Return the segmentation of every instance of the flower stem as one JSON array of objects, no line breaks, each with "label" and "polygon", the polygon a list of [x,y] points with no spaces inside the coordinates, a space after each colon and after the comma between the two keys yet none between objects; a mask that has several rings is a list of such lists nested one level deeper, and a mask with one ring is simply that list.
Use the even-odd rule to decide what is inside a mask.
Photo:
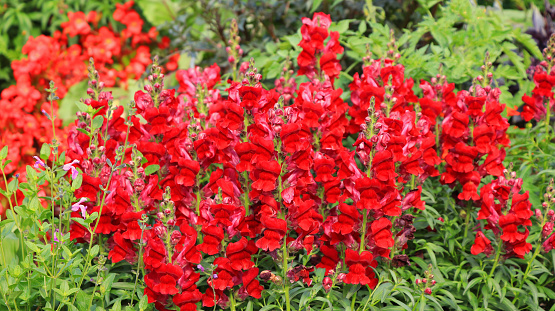
[{"label": "flower stem", "polygon": [[[535,259],[539,254],[542,248],[542,241],[543,240],[539,239],[536,246],[536,249],[533,254],[530,260],[527,264],[527,267],[524,274],[522,279],[519,285],[519,291],[517,291],[514,298],[512,302],[514,305],[517,300],[518,300],[520,291],[522,288],[528,275],[529,274],[533,263]],[[540,228],[543,228],[545,224],[547,221],[547,217],[544,217],[541,224]]]},{"label": "flower stem", "polygon": [[134,286],[132,294],[132,301],[134,301],[136,294],[136,289],[138,281],[138,279],[142,264],[142,255],[143,249],[142,240],[143,242],[144,229],[141,229],[141,234],[139,254],[138,264]]},{"label": "flower stem", "polygon": [[367,220],[368,220],[367,217],[368,211],[365,209],[363,209],[363,222],[361,239],[360,244],[359,253],[361,253],[364,251],[365,245]]},{"label": "flower stem", "polygon": [[465,223],[465,227],[463,240],[463,242],[466,238],[468,234],[468,228],[470,221],[470,216],[472,204],[472,201],[468,201],[467,207],[466,210]]},{"label": "flower stem", "polygon": [[287,245],[286,241],[287,235],[285,235],[284,240],[283,247],[282,245],[283,257],[283,280],[285,296],[286,308],[287,311],[290,311],[291,309],[290,299],[289,286],[287,282],[288,259],[288,254]]},{"label": "flower stem", "polygon": [[551,109],[549,103],[547,105],[547,113],[545,123],[546,136],[547,138],[546,142],[549,143],[550,139],[550,133],[551,125],[550,127]]},{"label": "flower stem", "polygon": [[498,240],[498,244],[496,252],[496,256],[494,260],[494,264],[489,274],[488,278],[490,278],[492,277],[497,266],[498,266],[501,253],[501,249],[502,241],[500,240]]},{"label": "flower stem", "polygon": [[351,310],[354,310],[355,302],[356,302],[357,292],[355,292],[352,299],[351,304]]},{"label": "flower stem", "polygon": [[236,309],[235,305],[235,301],[233,291],[231,291],[229,296],[230,302],[230,307],[231,311],[235,311]]},{"label": "flower stem", "polygon": [[[94,295],[96,291],[99,281],[101,271],[100,268],[97,274],[97,277],[93,291],[91,297],[88,308],[88,310],[91,310],[92,303],[94,299]],[[61,303],[60,306],[62,305]]]},{"label": "flower stem", "polygon": [[[89,242],[89,246],[88,248],[87,255],[88,259],[85,265],[85,269],[83,270],[81,278],[77,287],[77,289],[80,289],[83,281],[87,274],[90,267],[92,258],[90,256],[93,243],[94,234],[99,224],[108,191],[106,190],[110,187],[112,176],[113,178],[114,169],[112,168],[109,178],[107,182],[107,185],[102,197],[100,207],[94,228],[90,233],[91,235]],[[79,291],[76,292],[72,301],[72,304],[75,304],[76,296]]]}]

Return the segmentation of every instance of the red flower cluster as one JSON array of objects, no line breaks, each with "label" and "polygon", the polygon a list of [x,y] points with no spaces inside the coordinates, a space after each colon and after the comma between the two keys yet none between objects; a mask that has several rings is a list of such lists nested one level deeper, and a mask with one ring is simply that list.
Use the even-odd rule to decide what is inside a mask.
[{"label": "red flower cluster", "polygon": [[[226,98],[219,93],[220,69],[217,65],[177,72],[180,94],[164,89],[164,74],[155,62],[144,90],[135,93],[135,107],[129,117],[123,117],[123,107],[114,107],[100,82],[91,83],[90,99],[84,100],[96,113],[80,113],[76,128],[70,131],[68,156],[83,170],[83,186],[75,192],[78,199],[86,198],[72,216],[85,217],[95,212],[100,214],[95,234],[104,235],[112,262],[142,260],[145,268],[145,293],[158,310],[196,310],[196,304],[226,307],[232,299],[260,298],[263,288],[259,280],[303,282],[310,286],[314,268],[325,268],[327,275],[345,271],[337,277],[346,283],[377,286],[374,270],[378,256],[398,267],[409,263],[404,252],[415,231],[413,213],[424,209],[421,184],[429,177],[439,177],[438,139],[440,124],[447,166],[443,181],[453,186],[458,179],[463,189],[463,195],[478,201],[476,190],[466,185],[471,181],[477,187],[484,174],[499,176],[503,170],[501,144],[506,144],[506,121],[499,116],[498,91],[476,87],[475,97],[464,91],[455,97],[452,86],[444,82],[421,83],[424,98],[414,96],[412,79],[405,79],[403,66],[390,59],[374,60],[366,57],[362,75],[356,75],[351,85],[352,108],[341,99],[342,90],[334,88],[333,81],[341,68],[335,56],[342,52],[337,33],[327,33],[331,22],[328,15],[316,13],[313,19],[303,19],[299,73],[307,75],[310,80],[297,86],[295,81],[279,82],[276,89],[266,90],[260,85],[261,76],[251,63],[239,81],[229,81]],[[491,185],[490,197],[483,191],[483,202],[500,202],[484,206],[500,215],[509,201],[513,204],[503,221],[493,223],[487,228],[500,231],[510,253],[521,254],[523,234],[517,226],[529,226],[526,195],[518,195],[519,186],[504,192],[507,185],[519,182],[500,179]],[[259,261],[281,259],[282,279],[267,270],[260,276],[253,256]],[[71,239],[86,243],[91,236],[78,222],[72,224]],[[131,24],[133,18],[122,5],[118,10],[118,20]],[[358,132],[354,152],[344,146],[347,136]],[[294,264],[298,252],[311,256],[310,264]],[[99,81],[98,72],[90,67],[90,81]],[[91,128],[91,121],[103,117],[103,126]],[[478,160],[486,155],[485,163],[478,166]],[[443,125],[437,119],[446,116]]]},{"label": "red flower cluster", "polygon": [[[311,79],[315,77],[322,80],[327,76],[333,84],[334,79],[338,77],[342,67],[337,59],[337,55],[343,53],[344,49],[339,43],[339,33],[335,31],[329,32],[328,29],[331,24],[330,15],[322,13],[315,13],[312,19],[306,17],[302,19],[303,26],[301,28],[302,41],[299,44],[302,50],[297,59],[299,67],[298,75],[305,75]],[[329,37],[329,40],[325,40]]]},{"label": "red flower cluster", "polygon": [[521,114],[522,118],[526,121],[529,121],[533,119],[539,121],[546,117],[548,110],[555,112],[555,95],[552,88],[555,87],[555,73],[553,69],[555,62],[554,58],[555,52],[555,37],[551,36],[549,40],[547,48],[543,52],[545,60],[533,69],[533,79],[535,86],[530,97],[525,94],[522,98],[524,105]]},{"label": "red flower cluster", "polygon": [[[95,59],[97,70],[103,75],[106,87],[121,86],[126,88],[128,79],[138,79],[150,64],[152,46],[156,44],[162,49],[168,48],[169,42],[167,38],[163,38],[160,44],[156,42],[158,34],[153,26],[147,33],[142,31],[143,22],[137,12],[132,9],[133,0],[123,5],[118,4],[118,8],[114,13],[114,19],[126,26],[121,35],[110,26],[97,27],[100,16],[93,10],[87,14],[80,12],[68,12],[69,20],[62,24],[62,31],[57,31],[51,36],[41,35],[35,38],[31,37],[24,46],[22,51],[26,58],[11,62],[16,84],[2,91],[0,101],[4,111],[0,116],[0,133],[2,144],[10,146],[9,159],[13,161],[6,168],[6,173],[12,173],[26,164],[33,163],[33,156],[43,143],[50,143],[54,137],[50,118],[57,115],[58,105],[55,101],[52,108],[41,94],[41,90],[48,87],[49,81],[54,81],[58,88],[57,94],[61,99],[65,96],[69,88],[87,77],[87,62],[90,57]],[[66,135],[62,126],[61,120],[57,118],[55,123],[58,139]],[[169,70],[176,70],[178,54],[166,65]],[[78,44],[70,44],[69,39],[78,36]],[[120,69],[122,63],[128,64]]]},{"label": "red flower cluster", "polygon": [[509,126],[508,122],[501,114],[506,106],[499,103],[500,89],[490,87],[492,74],[488,71],[492,66],[487,61],[483,68],[485,78],[480,76],[476,79],[470,91],[460,91],[454,100],[451,96],[449,101],[444,101],[444,119],[442,123],[442,156],[446,162],[445,170],[441,176],[441,182],[454,188],[458,183],[463,187],[458,196],[458,200],[469,201],[476,201],[481,200],[478,191],[482,178],[489,175],[498,177],[503,175],[504,166],[502,162],[505,157],[505,148],[510,142],[506,133]]},{"label": "red flower cluster", "polygon": [[[525,242],[529,234],[527,227],[533,225],[530,219],[533,214],[529,200],[528,192],[519,194],[523,180],[514,178],[514,174],[506,174],[509,176],[502,176],[481,188],[480,195],[482,204],[478,216],[478,220],[485,219],[487,223],[484,229],[492,231],[504,244],[505,256],[506,258],[515,256],[521,258],[532,249],[532,244]],[[482,232],[478,232],[476,236],[475,242],[471,249],[471,254],[476,255],[483,252],[488,256],[493,250],[491,242]],[[524,227],[524,231],[519,229]]]}]

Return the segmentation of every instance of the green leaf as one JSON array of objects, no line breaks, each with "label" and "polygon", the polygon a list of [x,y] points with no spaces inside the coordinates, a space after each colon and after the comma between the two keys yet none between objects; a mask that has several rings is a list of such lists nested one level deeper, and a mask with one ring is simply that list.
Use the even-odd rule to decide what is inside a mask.
[{"label": "green leaf", "polygon": [[147,167],[146,167],[144,171],[145,175],[150,175],[158,171],[160,167],[161,166],[154,164],[156,165],[151,165]]},{"label": "green leaf", "polygon": [[6,158],[8,154],[8,147],[7,145],[3,147],[1,151],[0,149],[0,160],[2,160],[6,159]]},{"label": "green leaf", "polygon": [[463,290],[463,295],[471,288],[473,287],[480,282],[481,282],[482,279],[480,278],[476,278],[472,280],[471,280],[465,288],[464,292]]},{"label": "green leaf", "polygon": [[2,251],[3,258],[2,263],[10,264],[11,263],[16,263],[18,259],[17,254],[20,247],[19,242],[18,236],[14,233],[7,230],[2,230],[2,236],[0,236],[2,240],[0,246],[0,251]]},{"label": "green leaf", "polygon": [[89,228],[89,224],[85,222],[86,221],[82,218],[78,217],[73,217],[72,220],[78,223],[85,228]]},{"label": "green leaf", "polygon": [[109,310],[114,311],[121,311],[121,299],[118,299],[113,305],[111,309]]},{"label": "green leaf", "polygon": [[322,0],[313,0],[312,5],[312,9],[311,7],[310,13],[312,13],[316,11],[321,4],[322,2]]},{"label": "green leaf", "polygon": [[84,80],[70,87],[67,93],[61,101],[59,107],[58,116],[62,119],[65,126],[75,120],[76,114],[78,110],[87,111],[88,107],[84,110],[81,110],[83,107],[75,103],[79,102],[82,97],[86,95],[86,92],[88,88],[88,80]]},{"label": "green leaf", "polygon": [[25,243],[33,252],[40,253],[41,251],[41,249],[34,243],[30,241],[25,241]]},{"label": "green leaf", "polygon": [[46,143],[43,143],[43,144],[40,151],[40,158],[44,160],[46,160],[49,158],[51,151],[50,145]]},{"label": "green leaf", "polygon": [[149,22],[155,26],[158,26],[166,22],[171,22],[176,18],[175,13],[180,11],[180,1],[149,0],[137,0],[136,2],[138,6],[142,9],[142,12],[147,20]]},{"label": "green leaf", "polygon": [[94,118],[92,124],[92,129],[98,129],[102,127],[104,121],[104,117],[100,115]]},{"label": "green leaf", "polygon": [[99,245],[94,245],[91,250],[90,257],[93,258],[99,253]]},{"label": "green leaf", "polygon": [[516,40],[524,46],[535,58],[539,59],[543,59],[543,56],[534,39],[529,34],[523,33],[521,29],[517,28],[514,28],[513,33],[514,36]]},{"label": "green leaf", "polygon": [[347,20],[342,20],[336,23],[332,23],[332,24],[329,29],[331,31],[337,31],[341,34],[342,34],[349,29],[349,24],[351,20],[349,20],[345,19]]},{"label": "green leaf", "polygon": [[362,35],[366,32],[367,28],[367,24],[366,21],[362,20],[359,25],[358,32],[361,36]]},{"label": "green leaf", "polygon": [[89,106],[80,101],[76,101],[75,104],[79,110],[79,111],[84,112],[88,112],[89,108]]},{"label": "green leaf", "polygon": [[82,175],[84,174],[78,174],[78,175],[72,182],[71,188],[74,190],[76,190],[80,188],[82,184],[83,179]]},{"label": "green leaf", "polygon": [[[139,303],[139,310],[142,311],[146,310],[146,309],[148,306],[148,297],[145,295],[142,296]],[[135,294],[134,292],[133,294]]]}]

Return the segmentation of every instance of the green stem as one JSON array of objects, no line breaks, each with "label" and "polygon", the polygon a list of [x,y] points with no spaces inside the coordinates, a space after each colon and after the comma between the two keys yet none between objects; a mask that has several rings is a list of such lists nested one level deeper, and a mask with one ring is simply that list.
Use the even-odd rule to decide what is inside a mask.
[{"label": "green stem", "polygon": [[465,223],[465,229],[464,231],[463,242],[466,238],[468,234],[468,228],[470,221],[470,217],[471,211],[472,201],[468,201],[466,210]]},{"label": "green stem", "polygon": [[488,278],[491,278],[493,275],[495,270],[499,263],[499,259],[501,254],[501,250],[502,242],[501,240],[498,240],[498,245],[496,251],[496,256],[494,260],[494,264],[489,274]]},{"label": "green stem", "polygon": [[[89,241],[89,245],[87,253],[87,261],[78,285],[76,289],[80,289],[83,281],[87,274],[90,267],[91,262],[92,258],[90,258],[91,248],[92,250],[94,234],[99,224],[101,217],[107,194],[108,190],[104,190],[101,202],[100,208],[98,214],[95,225],[92,231],[90,232],[91,236]],[[107,183],[106,189],[108,189],[112,179],[114,170],[113,171],[113,166]],[[79,291],[76,292],[72,301],[72,304],[75,304],[76,296]]]},{"label": "green stem", "polygon": [[365,245],[367,220],[367,212],[369,212],[365,209],[363,209],[363,222],[361,239],[360,244],[359,253],[361,253],[364,251]]},{"label": "green stem", "polygon": [[424,296],[424,295],[423,291],[422,293],[414,307],[413,310],[416,310],[416,308],[420,303]]},{"label": "green stem", "polygon": [[[0,250],[2,251],[2,255],[3,267],[7,269],[3,270],[5,271],[6,277],[6,282],[9,287],[9,278],[7,266],[5,259],[6,258],[4,252],[3,246],[2,243],[2,239],[0,239]],[[11,311],[11,309],[8,303],[8,300],[4,291],[0,291],[1,292],[7,307]],[[0,236],[2,236],[3,227],[0,227]]]},{"label": "green stem", "polygon": [[355,292],[352,299],[351,304],[351,310],[354,310],[354,307],[356,302],[357,292]]},{"label": "green stem", "polygon": [[287,311],[291,310],[289,287],[287,280],[288,260],[288,253],[286,239],[287,235],[285,235],[284,240],[283,247],[282,245],[283,257],[283,280],[285,296],[286,308]]},{"label": "green stem", "polygon": [[[535,259],[539,254],[542,248],[542,242],[540,238],[536,246],[536,249],[532,256],[532,257],[528,263],[527,262],[527,267],[523,276],[522,280],[519,285],[519,291],[517,291],[514,298],[512,302],[513,304],[518,300],[520,291],[522,288],[528,275],[529,274],[533,263]],[[542,229],[547,221],[547,217],[544,217],[544,218],[540,227]]]},{"label": "green stem", "polygon": [[551,111],[549,103],[547,105],[547,113],[545,123],[546,135],[547,139],[546,142],[549,143],[550,139],[550,131],[551,127],[550,125]]},{"label": "green stem", "polygon": [[[91,310],[92,303],[94,299],[94,295],[96,291],[96,287],[97,288],[100,276],[100,268],[97,274],[97,280],[96,278],[95,284],[91,297],[87,310]],[[62,305],[61,303],[60,305]]]},{"label": "green stem", "polygon": [[142,228],[141,233],[140,245],[139,254],[138,266],[137,270],[136,275],[133,292],[132,295],[132,302],[134,301],[136,294],[136,289],[138,281],[139,274],[142,267],[142,256],[143,248],[142,244],[144,231]]},{"label": "green stem", "polygon": [[[249,176],[247,171],[246,171],[242,173],[245,184],[244,185],[244,200],[245,212],[245,216],[249,215],[250,204],[249,193],[250,192],[249,185],[250,181],[249,180]],[[248,142],[248,127],[250,123],[248,117],[249,116],[246,109],[244,109],[244,119],[243,138],[243,142]]]},{"label": "green stem", "polygon": [[[53,101],[51,98],[50,102],[51,106],[51,121],[53,132],[53,138],[56,142],[56,146],[58,146],[57,137],[56,139],[55,122],[54,124],[55,117],[54,112]],[[59,157],[58,154],[60,153],[56,152],[55,161],[56,162],[57,162]],[[53,92],[52,95],[54,94]]]},{"label": "green stem", "polygon": [[[512,302],[514,305],[516,301],[517,301],[519,297],[519,293],[522,288],[524,283],[530,272],[531,267],[533,262],[538,255],[541,249],[541,245],[538,245],[530,261],[529,261],[521,282],[520,283],[519,287],[519,291],[516,292],[515,297]],[[540,243],[537,244],[541,244],[541,241]]]},{"label": "green stem", "polygon": [[19,222],[17,216],[18,216],[15,212],[14,207],[11,201],[11,194],[9,190],[8,189],[8,184],[5,172],[3,165],[0,164],[0,169],[2,173],[4,182],[5,182],[7,196],[8,202],[14,218],[14,222],[16,226],[20,233],[20,242],[21,248],[22,258],[25,258],[25,254],[24,249],[25,251],[23,236],[23,230],[22,230]]},{"label": "green stem", "polygon": [[235,311],[236,309],[235,305],[235,301],[233,291],[231,291],[229,296],[230,300],[230,305],[231,311]]},{"label": "green stem", "polygon": [[[54,168],[52,170],[47,173],[51,173],[50,188],[51,192],[50,196],[51,200],[51,222],[52,240],[55,232],[55,223],[54,214],[55,210],[54,191],[53,182],[54,184],[55,175],[53,170]],[[55,268],[56,266],[56,256],[55,255],[52,261],[52,268],[53,278],[51,281],[50,287],[50,291],[53,291],[53,287],[56,282]],[[52,306],[55,306],[56,298],[56,294],[52,295]]]}]

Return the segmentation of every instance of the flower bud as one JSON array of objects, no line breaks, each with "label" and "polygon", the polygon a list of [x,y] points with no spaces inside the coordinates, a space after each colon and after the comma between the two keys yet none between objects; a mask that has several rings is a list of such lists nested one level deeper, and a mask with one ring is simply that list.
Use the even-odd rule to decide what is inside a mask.
[{"label": "flower bud", "polygon": [[553,230],[554,226],[553,222],[547,222],[542,229],[542,236],[545,238],[551,234]]},{"label": "flower bud", "polygon": [[174,245],[176,245],[180,240],[182,236],[180,232],[176,230],[172,232],[171,237],[171,243]]},{"label": "flower bud", "polygon": [[432,294],[432,292],[431,288],[426,288],[424,292],[425,294],[430,295]]},{"label": "flower bud", "polygon": [[145,187],[145,185],[144,180],[139,178],[140,179],[135,180],[134,184],[134,188],[137,193],[139,193],[143,191]]},{"label": "flower bud", "polygon": [[325,277],[323,280],[322,285],[323,283],[323,287],[326,293],[328,293],[333,285],[333,282],[330,277]]},{"label": "flower bud", "polygon": [[337,284],[342,284],[346,277],[346,274],[344,273],[339,273],[339,275],[338,275],[336,280],[337,282]]},{"label": "flower bud", "polygon": [[173,219],[169,219],[167,223],[169,226],[174,226],[175,224],[175,219],[171,218]]},{"label": "flower bud", "polygon": [[158,236],[158,237],[163,238],[167,232],[166,228],[163,226],[159,226],[155,228],[154,231]]},{"label": "flower bud", "polygon": [[273,274],[272,272],[268,270],[265,270],[260,273],[259,278],[264,281],[268,282],[271,278]]},{"label": "flower bud", "polygon": [[539,209],[535,209],[535,212],[534,210],[536,218],[541,222],[543,221],[543,216],[540,210]]}]

